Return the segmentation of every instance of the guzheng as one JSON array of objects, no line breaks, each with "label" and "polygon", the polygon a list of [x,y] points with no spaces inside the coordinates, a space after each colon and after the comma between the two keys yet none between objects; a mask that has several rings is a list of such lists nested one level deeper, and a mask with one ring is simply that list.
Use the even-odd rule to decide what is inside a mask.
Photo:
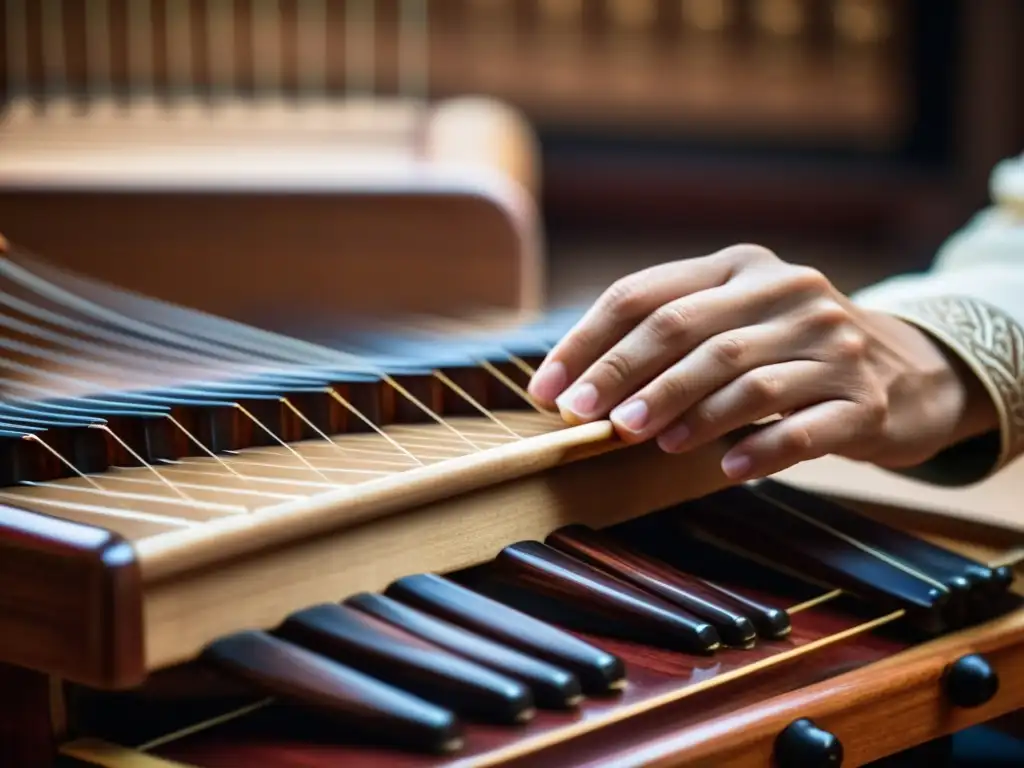
[{"label": "guzheng", "polygon": [[[288,4],[285,14],[278,3],[89,0],[85,2],[3,0],[5,109],[0,116],[0,208],[6,235],[70,268],[165,300],[247,322],[267,323],[293,310],[328,313],[339,304],[355,311],[453,313],[484,307],[534,309],[541,305],[543,246],[537,207],[539,158],[532,129],[515,108],[492,99],[460,95],[429,100],[422,84],[422,19],[413,2],[393,22],[401,43],[389,51],[376,51],[357,8],[342,25],[329,21],[324,0]],[[382,90],[372,76],[377,58],[393,60],[400,73],[392,89]],[[326,48],[325,29],[340,29],[349,43]],[[274,269],[286,251],[291,269]],[[345,78],[341,89],[330,82],[335,73]],[[249,288],[236,290],[242,272]]]},{"label": "guzheng", "polygon": [[578,315],[572,309],[532,318],[424,319],[410,326],[353,323],[288,337],[153,300],[74,274],[8,244],[0,262],[1,367],[0,658],[6,664],[0,718],[4,766],[47,766],[56,754],[68,765],[130,766],[609,765],[854,766],[1021,707],[1024,617],[1013,582],[1016,559],[979,534],[943,538],[925,527],[901,526],[774,479],[729,488],[717,468],[727,442],[679,458],[616,442],[607,422],[571,427],[533,407],[524,390],[530,369]]},{"label": "guzheng", "polygon": [[110,91],[120,94],[214,97],[278,94],[290,97],[430,95],[439,99],[479,93],[518,106],[533,124],[592,135],[724,138],[790,143],[794,136],[852,147],[897,147],[913,129],[915,35],[923,14],[908,0],[427,0],[6,0],[9,30],[29,30],[23,41],[11,38],[7,67],[11,91],[45,95]]}]

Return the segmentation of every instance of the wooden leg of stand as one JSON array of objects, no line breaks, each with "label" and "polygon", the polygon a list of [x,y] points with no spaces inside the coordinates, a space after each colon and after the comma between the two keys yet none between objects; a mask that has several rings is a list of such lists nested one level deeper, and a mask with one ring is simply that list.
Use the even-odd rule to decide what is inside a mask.
[{"label": "wooden leg of stand", "polygon": [[32,671],[0,664],[0,764],[6,768],[45,768],[53,764],[55,757],[55,744],[50,704],[50,682],[46,676]]}]

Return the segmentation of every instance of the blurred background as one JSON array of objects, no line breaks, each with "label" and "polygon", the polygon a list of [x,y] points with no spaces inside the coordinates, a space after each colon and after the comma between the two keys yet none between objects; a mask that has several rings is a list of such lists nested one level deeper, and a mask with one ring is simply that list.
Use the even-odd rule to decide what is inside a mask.
[{"label": "blurred background", "polygon": [[737,241],[756,241],[774,248],[785,258],[822,267],[845,290],[891,273],[926,266],[940,242],[987,201],[988,174],[996,160],[1024,151],[1024,2],[1011,0],[0,0],[4,100],[37,100],[89,92],[254,96],[268,90],[338,99],[362,97],[440,100],[470,94],[493,95],[522,111],[539,137],[541,168],[540,202],[552,295],[557,298],[589,290],[648,263],[702,253]]}]

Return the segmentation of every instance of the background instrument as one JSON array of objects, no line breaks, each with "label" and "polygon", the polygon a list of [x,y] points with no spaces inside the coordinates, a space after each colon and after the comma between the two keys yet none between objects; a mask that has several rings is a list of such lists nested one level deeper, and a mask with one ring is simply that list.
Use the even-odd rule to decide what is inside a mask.
[{"label": "background instrument", "polygon": [[[407,100],[437,102],[474,94],[502,101],[523,115],[536,134],[544,173],[511,175],[544,182],[528,188],[542,212],[551,284],[558,287],[601,268],[601,283],[657,259],[675,258],[737,241],[767,242],[856,286],[890,271],[924,267],[940,241],[986,201],[987,176],[994,162],[1018,152],[1024,140],[1024,113],[1020,106],[1023,9],[1013,0],[641,0],[432,0],[426,3],[392,0],[203,0],[94,0],[87,2],[4,0],[1,24],[8,44],[1,64],[8,100],[111,94],[130,101],[224,101],[283,98],[288,103]],[[54,258],[63,254],[20,238]]]},{"label": "background instrument", "polygon": [[941,518],[904,516],[899,528],[774,480],[729,488],[717,466],[731,438],[684,457],[617,443],[607,422],[571,427],[533,408],[522,389],[536,361],[578,315],[572,308],[525,322],[488,316],[472,321],[417,320],[413,328],[340,326],[289,337],[134,295],[9,247],[0,263],[4,391],[0,423],[6,478],[0,492],[0,652],[6,680],[3,744],[9,765],[45,765],[55,752],[80,764],[127,768],[145,756],[156,766],[258,764],[451,765],[639,764],[756,765],[859,764],[1019,708],[1022,611],[1013,583],[1022,529],[1011,519],[952,535]]},{"label": "background instrument", "polygon": [[[402,37],[393,51],[378,52],[367,35],[365,13],[335,20],[322,0],[288,4],[289,14],[275,2],[64,2],[5,1],[7,105],[0,131],[0,213],[9,236],[75,269],[173,302],[249,322],[272,324],[295,314],[324,316],[340,304],[355,314],[404,312],[453,313],[486,306],[528,310],[540,307],[544,283],[542,235],[537,208],[538,160],[533,131],[518,112],[490,98],[429,100],[421,79],[425,19],[413,2],[390,24]],[[381,96],[362,82],[365,69],[388,54],[403,73],[394,91]],[[327,77],[336,70],[334,30],[366,48],[345,47],[346,88],[338,93]],[[289,270],[275,269],[287,252]],[[363,3],[373,29],[373,5]],[[303,58],[285,72],[299,51]]]}]

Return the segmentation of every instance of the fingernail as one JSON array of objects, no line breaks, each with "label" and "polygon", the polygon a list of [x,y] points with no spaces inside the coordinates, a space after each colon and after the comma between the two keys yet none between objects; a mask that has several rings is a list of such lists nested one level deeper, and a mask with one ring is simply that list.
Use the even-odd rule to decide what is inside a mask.
[{"label": "fingernail", "polygon": [[560,410],[566,410],[577,416],[584,417],[588,416],[596,409],[598,402],[598,393],[596,387],[589,383],[578,384],[556,400],[556,404]]},{"label": "fingernail", "polygon": [[646,423],[648,418],[648,408],[644,400],[637,399],[620,406],[613,410],[610,416],[612,421],[628,430],[635,432],[640,431]]},{"label": "fingernail", "polygon": [[741,455],[726,455],[722,462],[722,468],[724,473],[730,478],[734,480],[741,479],[749,473],[752,466],[752,463],[749,457]]},{"label": "fingernail", "polygon": [[688,427],[685,423],[679,423],[669,428],[658,437],[658,444],[661,449],[666,452],[673,453],[679,451],[690,437],[690,431]]},{"label": "fingernail", "polygon": [[540,369],[536,372],[529,385],[529,393],[538,399],[547,402],[554,401],[561,393],[568,383],[567,371],[563,363],[556,361],[542,365]]}]

